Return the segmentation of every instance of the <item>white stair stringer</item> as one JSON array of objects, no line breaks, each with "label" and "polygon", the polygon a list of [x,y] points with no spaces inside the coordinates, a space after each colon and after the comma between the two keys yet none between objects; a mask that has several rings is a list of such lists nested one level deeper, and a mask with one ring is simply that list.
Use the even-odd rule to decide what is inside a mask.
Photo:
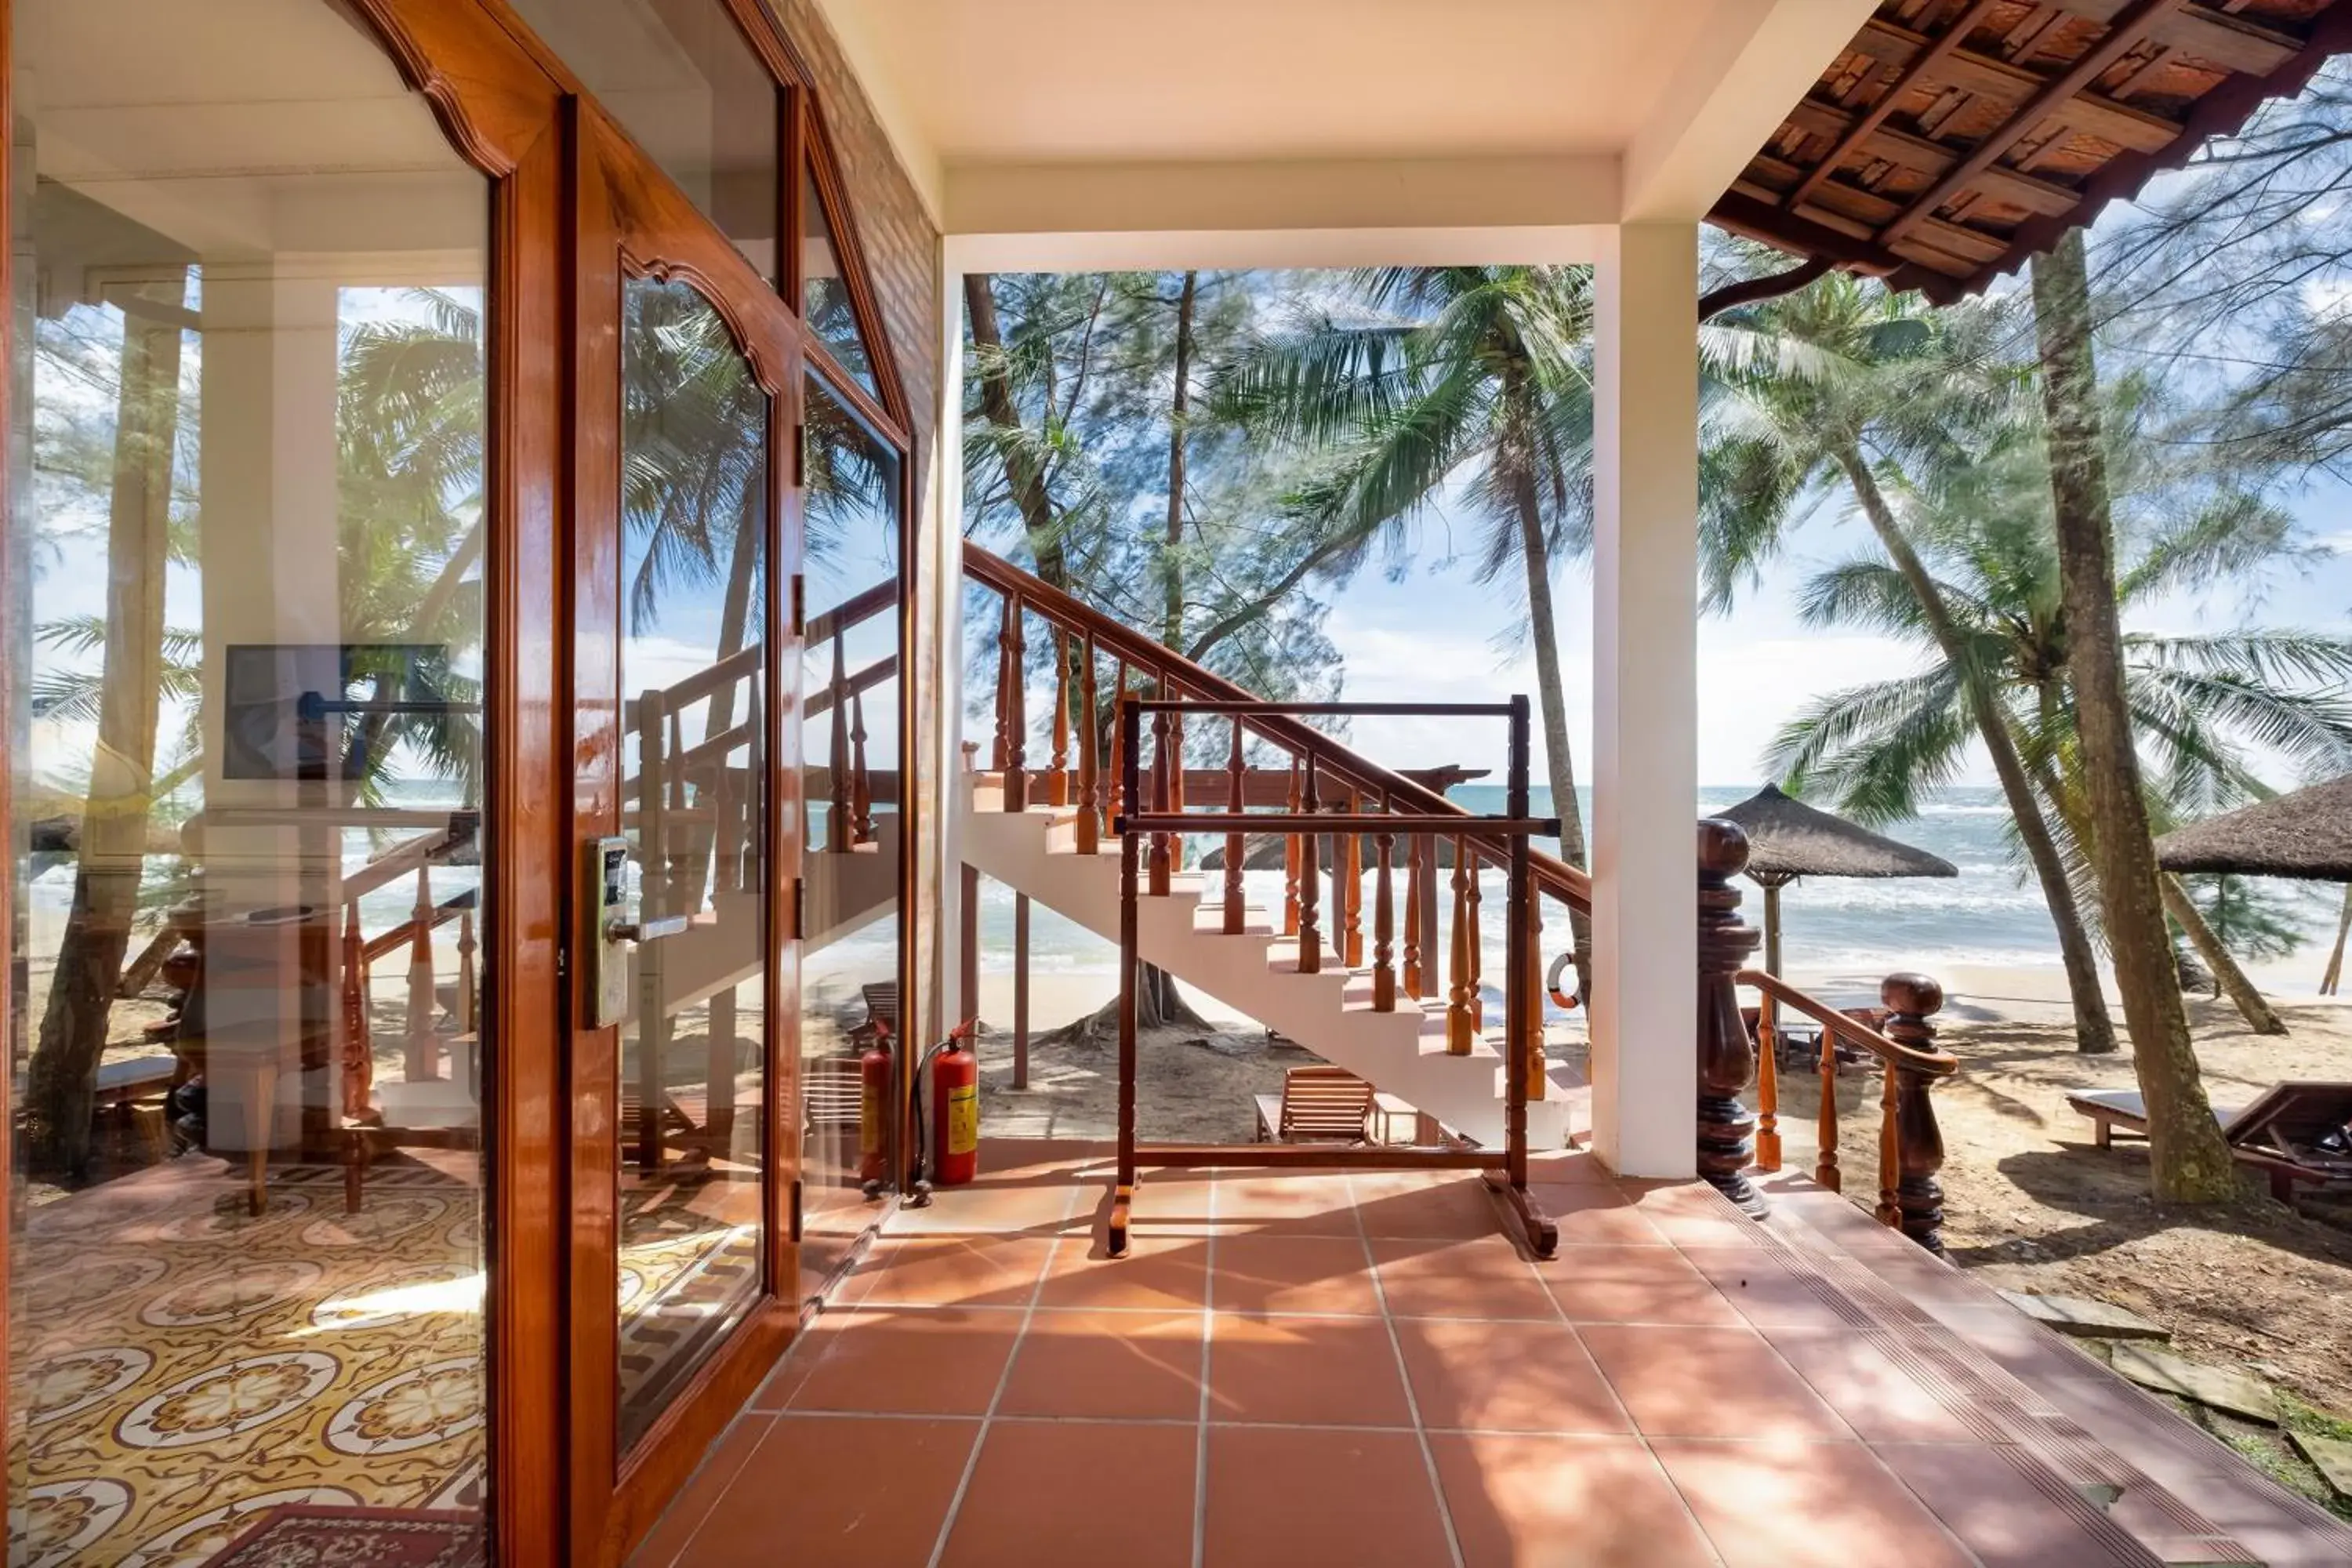
[{"label": "white stair stringer", "polygon": [[[1327,955],[1324,972],[1306,975],[1296,971],[1296,940],[1275,936],[1267,914],[1253,910],[1246,934],[1223,934],[1221,904],[1203,901],[1201,875],[1178,874],[1167,897],[1139,900],[1139,946],[1143,958],[1223,1004],[1433,1116],[1449,1128],[1490,1148],[1503,1143],[1503,1060],[1496,1046],[1482,1038],[1466,1057],[1445,1051],[1444,1008],[1400,996],[1396,1012],[1373,1012],[1370,973],[1342,970]],[[1119,862],[1116,841],[1107,838],[1091,857],[1076,854],[1070,810],[1042,807],[1007,814],[993,783],[971,788],[961,837],[965,862],[1115,943],[1119,934]],[[1568,1139],[1568,1114],[1559,1085],[1549,1084],[1546,1097],[1528,1105],[1530,1147],[1560,1148]]]}]

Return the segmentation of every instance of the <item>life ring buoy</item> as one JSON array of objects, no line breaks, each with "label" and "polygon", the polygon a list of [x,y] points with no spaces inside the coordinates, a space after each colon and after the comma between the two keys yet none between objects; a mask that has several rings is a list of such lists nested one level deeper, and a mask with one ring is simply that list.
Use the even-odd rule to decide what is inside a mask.
[{"label": "life ring buoy", "polygon": [[1564,993],[1561,988],[1562,973],[1571,965],[1574,956],[1572,949],[1557,953],[1547,973],[1546,983],[1549,994],[1555,1005],[1564,1010],[1574,1010],[1579,1005],[1579,998],[1574,992]]}]

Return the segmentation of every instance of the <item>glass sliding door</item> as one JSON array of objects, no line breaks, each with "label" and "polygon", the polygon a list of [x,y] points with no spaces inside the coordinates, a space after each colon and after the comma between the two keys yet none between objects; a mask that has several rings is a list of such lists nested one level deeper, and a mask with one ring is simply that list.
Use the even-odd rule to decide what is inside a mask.
[{"label": "glass sliding door", "polygon": [[861,1094],[862,1057],[883,1047],[905,1063],[919,1052],[899,1038],[905,782],[901,730],[904,575],[901,459],[820,378],[807,380],[803,465],[807,628],[802,665],[803,813],[807,887],[802,970],[802,1069],[807,1119],[803,1135],[803,1285],[814,1293],[881,1210],[870,1197],[890,1180],[887,1097]]},{"label": "glass sliding door", "polygon": [[768,397],[713,306],[689,285],[632,277],[624,283],[620,362],[623,396],[620,672],[623,704],[622,831],[635,929],[631,982],[620,1020],[618,1363],[621,1443],[631,1446],[763,1293],[768,936],[767,738]]},{"label": "glass sliding door", "polygon": [[352,1508],[410,1521],[456,1549],[481,1531],[486,1451],[483,1104],[499,1057],[482,999],[488,973],[486,644],[485,372],[489,192],[363,29],[323,0],[15,0],[14,590],[12,890],[21,946],[8,1067],[16,1117],[9,1289],[11,1563],[40,1565],[198,1563],[252,1529],[289,1552]]}]

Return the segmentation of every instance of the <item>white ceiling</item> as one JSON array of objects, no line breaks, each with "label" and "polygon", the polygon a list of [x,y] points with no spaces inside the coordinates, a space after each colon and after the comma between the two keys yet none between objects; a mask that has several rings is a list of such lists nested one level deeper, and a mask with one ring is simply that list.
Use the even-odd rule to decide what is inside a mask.
[{"label": "white ceiling", "polygon": [[982,160],[1268,158],[1508,154],[1615,150],[1646,120],[1716,7],[1709,0],[852,0],[915,127],[946,164]]},{"label": "white ceiling", "polygon": [[1508,237],[1544,230],[1570,247],[1591,226],[1631,220],[1692,221],[1702,215],[1874,7],[1869,0],[820,0],[861,84],[945,232],[953,237],[1448,232]]}]

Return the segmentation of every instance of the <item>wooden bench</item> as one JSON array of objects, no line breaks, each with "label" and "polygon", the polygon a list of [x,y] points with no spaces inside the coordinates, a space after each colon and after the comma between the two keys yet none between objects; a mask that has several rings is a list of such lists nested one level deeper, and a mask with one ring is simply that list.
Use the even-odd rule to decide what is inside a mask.
[{"label": "wooden bench", "polygon": [[1255,1095],[1257,1116],[1256,1142],[1342,1142],[1360,1144],[1368,1141],[1368,1120],[1374,1107],[1374,1092],[1370,1082],[1339,1067],[1321,1065],[1288,1069],[1281,1095]]}]

